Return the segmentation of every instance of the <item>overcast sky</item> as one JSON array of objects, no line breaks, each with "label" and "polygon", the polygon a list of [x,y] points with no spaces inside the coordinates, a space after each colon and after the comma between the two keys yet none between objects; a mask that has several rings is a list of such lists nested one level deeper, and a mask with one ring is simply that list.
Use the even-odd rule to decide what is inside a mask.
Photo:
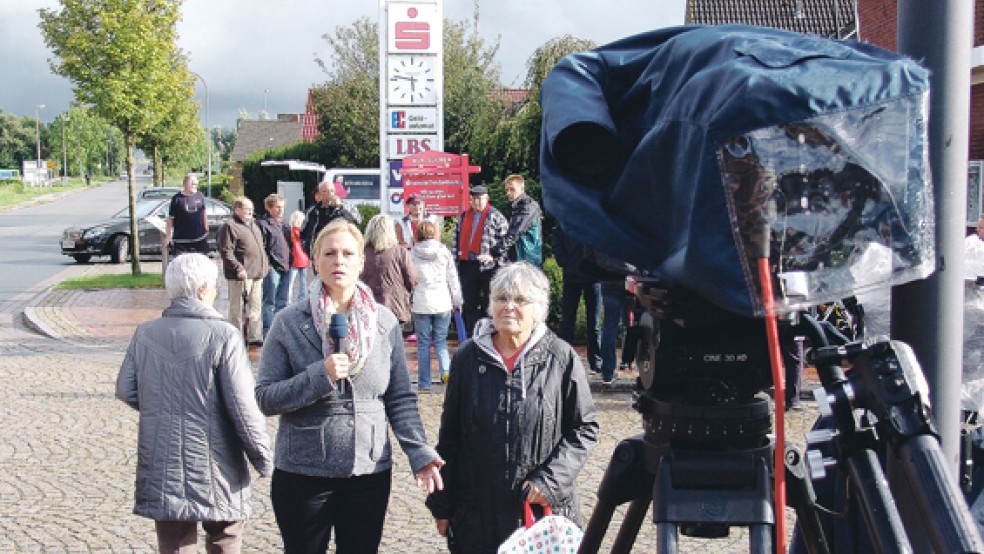
[{"label": "overcast sky", "polygon": [[[365,16],[378,22],[379,0],[184,0],[179,45],[190,57],[189,68],[206,79],[210,98],[210,124],[232,127],[241,108],[254,118],[265,108],[272,118],[278,113],[302,113],[308,88],[325,80],[325,75],[314,61],[315,54],[328,60],[327,44],[321,36]],[[683,23],[685,0],[444,0],[444,16],[452,20],[470,20],[476,2],[480,10],[479,33],[488,41],[502,37],[498,58],[505,86],[520,86],[525,76],[525,63],[534,50],[548,40],[569,33],[603,44],[636,33]],[[73,97],[69,81],[50,72],[48,61],[51,55],[38,29],[40,7],[60,9],[58,0],[3,0],[0,9],[0,110],[18,115],[33,115],[37,104],[47,105],[39,114],[46,123],[67,109]],[[204,90],[199,86],[197,96],[202,102],[204,123]]]}]

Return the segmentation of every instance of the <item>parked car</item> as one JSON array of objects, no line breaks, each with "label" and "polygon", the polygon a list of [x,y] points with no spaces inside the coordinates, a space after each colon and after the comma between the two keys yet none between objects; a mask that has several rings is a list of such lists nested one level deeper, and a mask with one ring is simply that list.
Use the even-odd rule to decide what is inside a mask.
[{"label": "parked car", "polygon": [[[62,254],[73,257],[78,263],[86,263],[94,256],[109,256],[113,263],[123,263],[128,260],[130,252],[129,208],[127,207],[106,220],[78,227],[70,227],[64,230],[60,243]],[[141,255],[158,256],[162,254],[161,246],[170,204],[170,198],[138,199],[135,206],[138,219],[138,230]],[[217,251],[217,233],[220,226],[232,217],[233,211],[231,206],[223,202],[206,198],[206,209],[209,230],[208,239],[211,252]]]},{"label": "parked car", "polygon": [[169,199],[184,189],[180,187],[148,187],[143,189],[139,193],[139,198],[144,199],[155,199],[164,198]]}]

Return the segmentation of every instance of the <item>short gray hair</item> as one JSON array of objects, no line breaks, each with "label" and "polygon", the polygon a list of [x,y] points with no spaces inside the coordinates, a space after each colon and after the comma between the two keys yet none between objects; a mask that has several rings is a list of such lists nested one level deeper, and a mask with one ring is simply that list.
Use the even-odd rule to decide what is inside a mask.
[{"label": "short gray hair", "polygon": [[395,223],[387,214],[377,214],[369,220],[365,232],[365,242],[377,252],[383,252],[392,248],[399,244],[395,232]]},{"label": "short gray hair", "polygon": [[[497,270],[491,281],[490,288],[490,299],[502,295],[508,295],[523,296],[530,300],[535,309],[533,316],[536,323],[545,322],[549,313],[550,283],[543,271],[528,262],[518,261],[504,266]],[[491,302],[488,310],[491,316]]]},{"label": "short gray hair", "polygon": [[186,253],[173,258],[168,265],[164,281],[170,299],[187,298],[199,299],[199,290],[205,285],[217,283],[218,273],[217,265],[206,256],[198,253]]}]

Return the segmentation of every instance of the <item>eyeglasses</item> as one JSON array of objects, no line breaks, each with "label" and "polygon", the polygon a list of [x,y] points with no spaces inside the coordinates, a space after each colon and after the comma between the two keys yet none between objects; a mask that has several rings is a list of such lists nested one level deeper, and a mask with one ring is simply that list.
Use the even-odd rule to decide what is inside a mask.
[{"label": "eyeglasses", "polygon": [[519,295],[514,296],[503,294],[501,295],[497,295],[492,298],[494,302],[501,305],[512,303],[517,306],[526,306],[532,303],[533,301],[525,296]]}]

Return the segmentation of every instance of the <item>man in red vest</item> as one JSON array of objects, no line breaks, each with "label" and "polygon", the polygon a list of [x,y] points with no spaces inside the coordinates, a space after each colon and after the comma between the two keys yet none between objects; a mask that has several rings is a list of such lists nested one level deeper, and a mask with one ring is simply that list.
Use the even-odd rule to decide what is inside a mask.
[{"label": "man in red vest", "polygon": [[504,241],[508,227],[508,221],[501,212],[489,204],[488,189],[484,186],[478,185],[470,188],[469,209],[456,219],[451,251],[455,255],[464,303],[462,313],[465,325],[470,336],[477,321],[486,315],[488,306],[490,281],[494,272],[505,260],[505,250]]}]

